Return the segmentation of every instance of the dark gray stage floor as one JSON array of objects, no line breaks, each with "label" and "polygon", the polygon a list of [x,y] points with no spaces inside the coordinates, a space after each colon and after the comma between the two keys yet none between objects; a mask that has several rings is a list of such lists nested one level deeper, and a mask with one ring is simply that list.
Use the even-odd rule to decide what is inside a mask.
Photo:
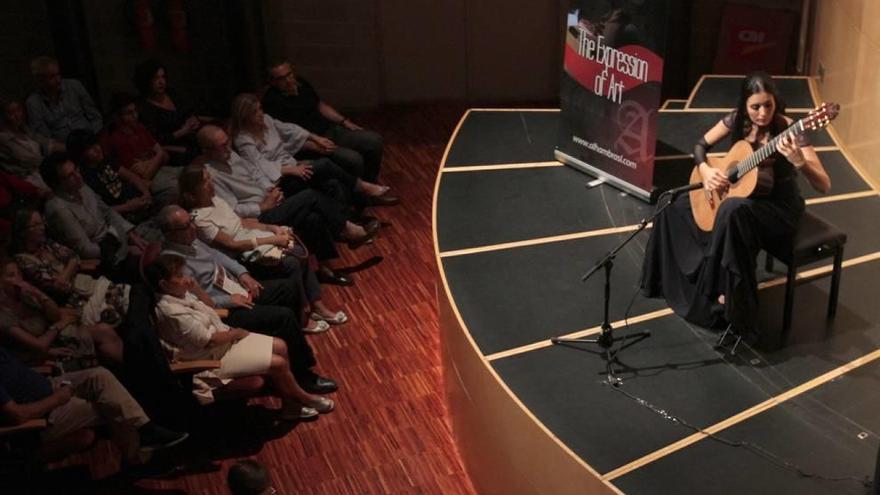
[{"label": "dark gray stage floor", "polygon": [[[438,193],[436,225],[442,264],[454,301],[480,350],[487,356],[601,324],[603,280],[597,276],[582,284],[580,276],[627,234],[583,235],[598,230],[637,224],[653,207],[608,186],[586,189],[589,177],[565,166],[443,173]],[[652,330],[652,336],[620,354],[623,390],[701,429],[717,423],[880,348],[880,308],[874,295],[880,285],[880,260],[859,263],[844,269],[838,314],[832,323],[824,320],[829,287],[827,277],[797,287],[793,332],[789,344],[780,350],[747,350],[731,358],[712,349],[717,333],[693,326],[671,314],[617,331]],[[612,482],[628,493],[865,493],[864,487],[853,481],[831,481],[803,477],[779,464],[778,458],[828,477],[871,477],[878,446],[880,361],[870,363],[722,431],[719,436],[734,442],[751,442],[779,457],[770,460],[745,446],[733,446],[707,438],[619,477]],[[490,361],[507,385],[559,439],[603,474],[691,435],[694,431],[670,420],[603,383],[605,367],[602,357],[583,348],[553,345]],[[558,130],[559,112],[471,111],[450,150],[446,167],[552,161]],[[875,226],[880,197],[874,194],[807,206],[849,234],[844,258],[851,260],[880,252],[880,230]],[[643,234],[620,253],[614,267],[611,312],[613,321],[666,308],[663,300],[648,300],[636,294],[647,235]],[[660,112],[657,156],[687,154],[698,136],[723,116],[723,112],[684,111]],[[834,183],[830,196],[872,191],[824,131],[813,136],[813,144],[830,148],[818,152]],[[733,105],[739,78],[706,78],[688,108],[725,108]],[[761,291],[761,324],[770,333],[781,326],[782,284]],[[813,107],[805,79],[783,79],[778,82],[792,109]],[[656,162],[668,169],[667,186],[684,184],[691,166],[689,157]],[[521,246],[498,248],[497,244],[544,240]],[[802,181],[805,199],[820,197]],[[762,281],[781,276],[760,272]],[[478,252],[458,253],[454,251],[476,248]]]}]

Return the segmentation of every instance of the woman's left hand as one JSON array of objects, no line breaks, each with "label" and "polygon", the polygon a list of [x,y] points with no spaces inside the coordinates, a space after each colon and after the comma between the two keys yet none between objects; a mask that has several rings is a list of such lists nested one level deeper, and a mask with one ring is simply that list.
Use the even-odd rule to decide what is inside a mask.
[{"label": "woman's left hand", "polygon": [[789,135],[781,139],[778,148],[779,152],[791,163],[798,169],[802,167],[806,162],[804,155],[794,136]]}]

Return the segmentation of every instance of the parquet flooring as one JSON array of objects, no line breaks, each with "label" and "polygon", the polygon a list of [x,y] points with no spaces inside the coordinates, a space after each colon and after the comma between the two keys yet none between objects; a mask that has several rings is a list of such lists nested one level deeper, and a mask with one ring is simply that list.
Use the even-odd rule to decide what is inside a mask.
[{"label": "parquet flooring", "polygon": [[[141,480],[131,493],[179,493],[226,494],[226,471],[237,459],[251,457],[270,467],[278,493],[341,494],[474,494],[454,446],[443,396],[436,303],[437,271],[432,245],[431,210],[434,181],[449,135],[466,107],[459,105],[431,105],[387,109],[353,117],[359,123],[382,133],[386,142],[382,178],[402,198],[401,206],[373,209],[373,214],[387,223],[374,243],[351,253],[343,249],[343,264],[352,265],[377,255],[385,257],[383,263],[356,274],[356,285],[346,288],[324,286],[324,298],[330,307],[344,309],[353,320],[324,334],[309,337],[316,351],[321,373],[339,380],[342,389],[333,396],[338,409],[314,422],[300,424],[287,434],[252,448],[216,454],[215,472],[188,475],[166,480]],[[87,453],[65,464],[89,462],[94,477],[105,477],[117,469],[106,440]],[[241,427],[230,423],[230,431]]]}]

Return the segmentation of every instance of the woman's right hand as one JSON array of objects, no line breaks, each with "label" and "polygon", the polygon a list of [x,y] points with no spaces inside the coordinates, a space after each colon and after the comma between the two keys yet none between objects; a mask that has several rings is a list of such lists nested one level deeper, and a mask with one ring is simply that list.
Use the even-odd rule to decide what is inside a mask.
[{"label": "woman's right hand", "polygon": [[48,351],[49,356],[60,359],[67,358],[71,358],[75,356],[74,352],[70,349],[62,347],[57,347],[55,348],[50,348]]},{"label": "woman's right hand", "polygon": [[233,294],[229,297],[231,301],[234,306],[248,309],[252,309],[254,306],[252,299],[250,295]]},{"label": "woman's right hand", "polygon": [[725,173],[718,169],[711,167],[707,164],[704,163],[699,165],[699,171],[702,177],[703,185],[704,189],[710,192],[717,191],[722,192],[726,191],[730,184],[728,179]]},{"label": "woman's right hand", "polygon": [[281,248],[287,247],[291,239],[287,233],[282,233],[272,237],[272,244]]},{"label": "woman's right hand", "polygon": [[300,178],[305,181],[309,180],[313,174],[312,166],[306,162],[301,162],[293,168],[292,174],[295,176]]}]

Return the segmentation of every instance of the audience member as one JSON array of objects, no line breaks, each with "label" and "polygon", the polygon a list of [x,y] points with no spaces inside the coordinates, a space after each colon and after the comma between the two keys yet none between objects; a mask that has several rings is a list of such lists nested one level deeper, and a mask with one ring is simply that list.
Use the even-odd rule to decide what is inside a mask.
[{"label": "audience member", "polygon": [[67,141],[67,150],[72,160],[77,164],[85,182],[105,203],[132,223],[137,224],[147,221],[151,217],[152,196],[149,183],[130,170],[108,160],[95,134],[84,130],[71,131]]},{"label": "audience member", "polygon": [[126,261],[130,269],[148,243],[135,231],[135,226],[106,205],[84,182],[78,168],[66,153],[52,153],[41,163],[41,177],[55,194],[45,205],[46,222],[53,237],[73,249],[81,258],[102,260],[99,267],[112,278],[125,278],[132,273],[125,269]]},{"label": "audience member", "polygon": [[304,337],[299,315],[303,302],[301,298],[302,288],[296,279],[288,278],[257,282],[242,265],[220,252],[213,249],[197,238],[196,229],[190,214],[178,206],[171,205],[162,209],[158,216],[158,223],[166,238],[163,253],[181,256],[186,260],[186,274],[194,279],[218,307],[229,308],[229,316],[225,319],[228,325],[282,338],[287,344],[290,362],[296,379],[305,390],[314,393],[326,393],[337,390],[337,384],[332,380],[319,376],[311,369],[316,363],[312,349]]},{"label": "audience member", "polygon": [[30,420],[44,418],[48,420],[48,427],[40,433],[43,449],[62,442],[82,429],[105,425],[109,426],[115,444],[122,454],[124,461],[130,464],[138,464],[145,454],[179,444],[188,437],[187,433],[171,431],[152,422],[137,402],[107,369],[99,367],[65,373],[50,379],[43,376],[28,368],[0,346],[0,415],[6,424],[18,425]]},{"label": "audience member", "polygon": [[13,344],[13,348],[24,360],[37,361],[55,357],[63,369],[76,370],[97,365],[96,356],[115,367],[121,365],[123,357],[122,342],[111,325],[102,322],[86,325],[80,325],[76,310],[61,308],[47,295],[23,279],[20,270],[13,259],[0,259],[0,328],[0,332],[6,341]]},{"label": "audience member", "polygon": [[0,167],[7,172],[27,181],[43,189],[48,189],[39,176],[39,167],[41,162],[50,152],[63,150],[64,146],[56,141],[32,131],[25,121],[25,115],[21,103],[15,100],[1,100],[0,105]]},{"label": "audience member", "polygon": [[140,122],[136,105],[137,99],[134,95],[121,93],[113,96],[111,104],[111,110],[113,117],[113,125],[103,144],[111,153],[111,157],[119,166],[130,170],[149,184],[155,202],[161,206],[172,203],[177,196],[176,183],[180,168],[167,166],[169,162],[169,155]]},{"label": "audience member", "polygon": [[[325,149],[333,146],[326,139],[311,133],[295,124],[281,122],[265,114],[256,95],[245,93],[237,96],[232,102],[230,132],[235,147],[244,158],[257,165],[270,180],[279,183],[286,194],[293,194],[308,187],[319,188],[341,202],[348,203],[356,193],[368,197],[376,204],[391,205],[400,201],[389,194],[389,187],[366,181],[348,173],[327,157],[320,157],[314,160],[299,162],[292,156],[303,148]],[[342,189],[337,191],[341,183]]]},{"label": "audience member", "polygon": [[136,68],[133,80],[134,84],[143,99],[140,109],[140,120],[150,132],[169,154],[173,165],[187,165],[200,153],[196,139],[196,133],[203,123],[203,117],[199,117],[188,107],[172,96],[167,80],[167,68],[155,58],[140,63]]},{"label": "audience member", "polygon": [[214,401],[214,391],[231,383],[234,379],[257,375],[267,375],[282,400],[281,416],[285,419],[301,419],[329,412],[335,407],[332,400],[307,393],[298,385],[291,372],[286,344],[281,339],[247,331],[241,328],[230,328],[221,321],[214,310],[204,303],[212,304],[210,298],[193,279],[184,274],[185,260],[177,255],[163,254],[147,268],[147,280],[159,296],[156,308],[159,336],[172,351],[172,361],[220,360],[220,369],[198,373],[194,378],[196,396],[203,404]]},{"label": "audience member", "polygon": [[82,260],[69,248],[47,237],[45,225],[39,212],[30,208],[21,208],[13,218],[14,235],[9,249],[26,279],[58,303],[76,309],[81,322],[86,325],[103,322],[115,327],[122,321],[128,309],[130,285],[116,284],[102,276],[95,278],[79,270],[95,271],[99,260]]},{"label": "audience member", "polygon": [[293,123],[329,140],[324,146],[303,157],[304,159],[313,158],[316,153],[326,155],[351,174],[370,182],[377,182],[380,170],[383,151],[383,139],[378,133],[364,129],[342,115],[330,105],[321,99],[311,84],[306,80],[297,76],[291,64],[287,60],[271,65],[268,69],[270,87],[266,92],[262,100],[265,111],[275,119],[289,123]]},{"label": "audience member", "polygon": [[287,197],[253,164],[242,158],[231,149],[229,136],[219,127],[209,125],[202,128],[198,134],[199,142],[205,154],[205,162],[215,184],[217,195],[229,204],[241,218],[256,218],[263,223],[289,226],[298,232],[319,263],[318,277],[321,282],[350,286],[353,282],[351,277],[335,271],[330,267],[330,261],[339,256],[335,246],[336,237],[347,242],[350,248],[355,249],[372,240],[380,228],[377,220],[361,226],[347,220],[344,212],[338,203],[314,190],[303,191],[291,197]]},{"label": "audience member", "polygon": [[230,467],[227,476],[227,483],[232,495],[275,495],[277,492],[272,486],[270,475],[266,467],[255,460],[248,459],[238,462]]},{"label": "audience member", "polygon": [[309,266],[307,252],[304,246],[296,244],[296,238],[290,228],[263,224],[255,219],[241,219],[225,201],[214,194],[214,186],[209,171],[202,165],[194,164],[184,169],[180,179],[181,206],[190,211],[196,225],[199,238],[230,255],[240,259],[258,279],[275,278],[282,273],[301,280],[305,298],[314,312],[314,316],[303,330],[308,333],[318,333],[329,329],[328,322],[343,323],[348,319],[345,313],[328,309],[321,299],[321,290],[316,276]]},{"label": "audience member", "polygon": [[62,143],[66,142],[67,136],[73,129],[86,129],[96,133],[102,129],[103,125],[102,117],[90,95],[78,80],[61,78],[59,65],[56,59],[46,56],[40,56],[31,61],[31,69],[37,88],[26,100],[29,123],[37,133]]},{"label": "audience member", "polygon": [[52,192],[48,190],[39,188],[33,184],[17,177],[4,171],[0,170],[0,239],[8,239],[10,235],[11,218],[15,210],[21,206],[30,205],[36,205],[41,203],[42,199]]}]

